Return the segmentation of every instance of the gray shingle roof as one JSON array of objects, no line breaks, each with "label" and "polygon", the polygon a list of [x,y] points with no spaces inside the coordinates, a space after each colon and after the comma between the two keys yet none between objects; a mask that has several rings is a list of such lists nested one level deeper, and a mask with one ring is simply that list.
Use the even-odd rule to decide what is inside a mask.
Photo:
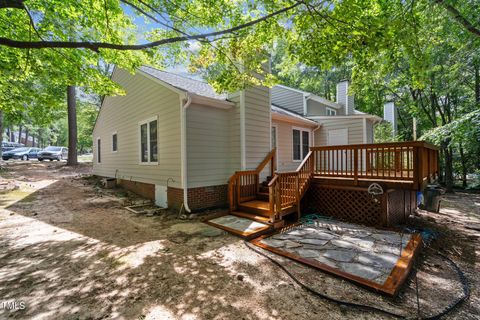
[{"label": "gray shingle roof", "polygon": [[271,107],[271,111],[274,113],[281,114],[279,115],[284,115],[299,119],[308,122],[312,122],[310,123],[319,125],[318,124],[317,122],[307,118],[303,117],[303,116],[293,112],[284,108],[282,108],[276,105],[272,104]]},{"label": "gray shingle roof", "polygon": [[198,80],[196,80],[160,70],[147,66],[143,66],[139,68],[141,71],[174,87],[183,91],[195,94],[201,96],[221,100],[227,100],[227,94],[222,94],[216,93],[212,87],[208,83]]}]

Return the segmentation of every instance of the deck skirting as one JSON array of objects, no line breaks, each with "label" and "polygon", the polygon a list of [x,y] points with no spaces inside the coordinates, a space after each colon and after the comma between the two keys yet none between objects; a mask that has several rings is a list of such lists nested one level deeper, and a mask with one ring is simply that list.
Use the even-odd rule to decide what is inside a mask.
[{"label": "deck skirting", "polygon": [[416,191],[397,189],[386,189],[383,195],[372,196],[368,192],[368,187],[360,187],[330,184],[324,184],[313,181],[302,202],[302,214],[313,213],[327,216],[331,216],[341,220],[379,227],[389,227],[404,224],[408,216],[413,213],[416,208]]}]

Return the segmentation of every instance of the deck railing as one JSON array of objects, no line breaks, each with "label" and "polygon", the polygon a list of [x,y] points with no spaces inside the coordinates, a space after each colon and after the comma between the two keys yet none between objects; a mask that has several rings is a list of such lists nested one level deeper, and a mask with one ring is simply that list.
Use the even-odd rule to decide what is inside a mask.
[{"label": "deck railing", "polygon": [[313,153],[311,150],[296,170],[291,172],[277,172],[269,184],[269,191],[270,211],[275,213],[277,217],[286,209],[295,206],[298,215],[300,215],[300,201],[307,190],[312,176],[314,163],[313,160]]},{"label": "deck railing", "polygon": [[230,211],[234,211],[237,207],[239,203],[255,199],[259,190],[260,184],[260,175],[268,164],[270,164],[270,175],[273,176],[276,169],[276,149],[272,149],[266,156],[263,161],[259,164],[255,170],[237,171],[230,177],[228,185],[229,205]]},{"label": "deck railing", "polygon": [[313,171],[315,176],[329,178],[352,178],[355,182],[361,179],[400,181],[409,182],[415,185],[416,189],[421,189],[425,181],[429,181],[435,178],[438,174],[438,148],[432,145],[423,142],[416,141],[412,142],[405,142],[332,146],[312,147],[311,150],[314,154],[314,166]]}]

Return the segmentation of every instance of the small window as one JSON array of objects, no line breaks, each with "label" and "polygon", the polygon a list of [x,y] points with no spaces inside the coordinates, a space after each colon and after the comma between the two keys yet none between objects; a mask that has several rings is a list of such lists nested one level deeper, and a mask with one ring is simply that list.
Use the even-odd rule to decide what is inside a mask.
[{"label": "small window", "polygon": [[114,133],[112,136],[112,151],[115,152],[118,150],[117,143],[118,143],[117,141],[118,137],[117,139],[117,133]]},{"label": "small window", "polygon": [[139,124],[140,126],[140,162],[145,164],[150,163],[154,164],[158,162],[158,122],[156,118],[155,119],[149,120]]},{"label": "small window", "polygon": [[309,151],[309,132],[306,131],[302,131],[302,159],[306,157]]},{"label": "small window", "polygon": [[300,130],[293,129],[293,160],[301,160],[301,139]]},{"label": "small window", "polygon": [[309,138],[310,134],[309,131],[306,131],[297,129],[293,129],[293,160],[296,161],[300,161],[306,157],[309,151],[309,145],[310,147]]},{"label": "small window", "polygon": [[97,140],[97,163],[101,163],[101,140],[99,137]]},{"label": "small window", "polygon": [[326,108],[326,112],[327,116],[335,116],[336,114],[336,110],[330,108]]}]

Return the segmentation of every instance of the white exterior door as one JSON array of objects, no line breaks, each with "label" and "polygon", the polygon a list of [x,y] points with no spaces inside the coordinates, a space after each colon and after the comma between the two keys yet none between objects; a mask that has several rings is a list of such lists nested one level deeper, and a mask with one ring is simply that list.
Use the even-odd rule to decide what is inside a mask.
[{"label": "white exterior door", "polygon": [[[347,160],[349,155],[346,150],[342,150],[344,151],[332,152],[329,156],[329,162],[328,166],[330,170],[332,170],[336,172],[345,173],[349,170]],[[348,145],[348,127],[343,129],[334,129],[328,130],[328,146],[344,145]]]}]

